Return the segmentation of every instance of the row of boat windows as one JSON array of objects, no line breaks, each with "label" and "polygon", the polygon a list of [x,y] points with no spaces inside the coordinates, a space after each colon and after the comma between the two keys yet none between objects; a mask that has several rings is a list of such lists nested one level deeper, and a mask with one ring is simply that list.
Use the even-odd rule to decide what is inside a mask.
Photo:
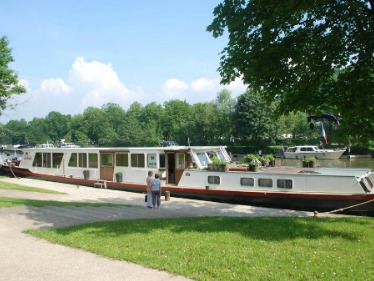
[{"label": "row of boat windows", "polygon": [[[130,162],[131,167],[146,168],[157,168],[157,154],[151,153],[153,154],[121,153],[115,153],[115,157],[113,153],[102,153],[100,166],[113,167],[114,163],[118,167],[129,167]],[[99,157],[98,153],[72,153],[68,162],[68,167],[93,168],[98,168],[99,162]],[[32,165],[35,167],[56,168],[60,167],[63,159],[63,153],[55,153],[42,152],[36,153]],[[158,161],[160,168],[165,168],[165,154],[159,154]],[[184,165],[184,153],[177,156],[177,165]]]},{"label": "row of boat windows", "polygon": [[[277,188],[289,189],[293,189],[293,183],[291,179],[278,179],[276,180]],[[273,186],[273,179],[269,178],[258,178],[257,180],[257,184],[259,187],[263,187],[272,188]],[[241,178],[240,179],[240,184],[241,186],[245,186],[254,187],[255,185],[255,179],[253,178],[243,177]],[[221,177],[219,176],[208,176],[208,183],[217,185],[221,184]]]}]

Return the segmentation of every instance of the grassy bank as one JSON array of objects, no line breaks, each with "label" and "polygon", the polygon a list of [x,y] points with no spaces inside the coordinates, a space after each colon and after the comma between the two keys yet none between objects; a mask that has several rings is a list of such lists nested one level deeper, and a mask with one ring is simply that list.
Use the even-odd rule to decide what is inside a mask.
[{"label": "grassy bank", "polygon": [[371,261],[374,254],[372,246],[374,242],[374,220],[369,218],[241,218],[214,217],[210,218],[185,218],[102,222],[52,230],[31,230],[26,233],[61,244],[79,248],[115,259],[128,261],[186,276],[196,280],[369,280],[373,276],[374,266]]},{"label": "grassy bank", "polygon": [[[35,192],[53,194],[64,194],[66,193],[59,192],[52,190],[34,187],[27,186],[1,181],[0,187],[0,189],[14,190],[23,191]],[[0,179],[1,180],[1,177]]]},{"label": "grassy bank", "polygon": [[5,207],[31,206],[36,207],[44,207],[48,206],[63,207],[69,206],[80,207],[90,206],[91,207],[98,207],[107,206],[111,207],[118,206],[125,206],[130,207],[131,205],[116,204],[106,203],[100,203],[78,202],[66,202],[46,200],[37,200],[18,198],[0,197],[0,208]]}]

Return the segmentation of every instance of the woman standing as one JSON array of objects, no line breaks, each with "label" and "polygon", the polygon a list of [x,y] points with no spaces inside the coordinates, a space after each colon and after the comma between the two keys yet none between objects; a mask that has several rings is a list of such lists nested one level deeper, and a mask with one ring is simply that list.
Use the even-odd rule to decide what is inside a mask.
[{"label": "woman standing", "polygon": [[159,173],[158,175],[156,172],[155,177],[151,182],[152,201],[152,204],[154,209],[158,209],[160,205],[161,201],[160,199],[161,191],[161,182],[159,178]]}]

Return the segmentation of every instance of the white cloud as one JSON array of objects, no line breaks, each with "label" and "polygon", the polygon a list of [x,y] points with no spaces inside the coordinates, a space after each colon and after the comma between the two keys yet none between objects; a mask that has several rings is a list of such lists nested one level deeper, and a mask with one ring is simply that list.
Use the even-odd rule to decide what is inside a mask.
[{"label": "white cloud", "polygon": [[[132,89],[128,89],[110,63],[103,63],[96,61],[86,61],[83,57],[78,57],[73,63],[71,68],[68,72],[68,77],[65,82],[63,78],[51,78],[43,80],[37,89],[32,89],[26,80],[20,81],[27,89],[27,93],[14,99],[17,105],[15,113],[9,112],[8,119],[22,119],[31,120],[35,117],[44,118],[50,111],[56,111],[65,114],[70,114],[75,115],[81,113],[89,106],[100,107],[107,103],[115,103],[127,110],[133,102],[138,102],[144,105],[154,101],[161,105],[166,101],[173,99],[177,99],[184,100],[190,104],[201,102],[215,101],[218,92],[224,89],[229,90],[234,98],[246,91],[246,87],[239,78],[229,85],[221,85],[218,79],[209,79],[204,77],[198,78],[188,83],[188,82],[174,78],[166,80],[159,89],[147,90],[143,90],[142,85],[135,85]],[[144,84],[148,80],[144,77]]]},{"label": "white cloud", "polygon": [[181,80],[176,79],[172,78],[174,79],[169,79],[165,81],[165,83],[161,86],[162,90],[162,98],[163,100],[174,99],[181,99],[184,95],[184,91],[185,91],[189,88],[188,84]]},{"label": "white cloud", "polygon": [[228,85],[221,85],[218,79],[208,79],[203,77],[198,79],[194,80],[189,84],[184,81],[176,79],[170,79],[165,82],[161,87],[162,92],[159,98],[164,101],[171,99],[176,99],[185,100],[191,104],[199,102],[213,101],[217,97],[217,93],[224,89],[229,90],[232,94],[233,99],[246,91],[246,86],[243,84],[241,79],[237,79],[232,83]]},{"label": "white cloud", "polygon": [[104,104],[110,102],[116,103],[124,107],[127,107],[131,101],[131,97],[136,93],[131,93],[118,77],[118,75],[110,63],[106,64],[96,61],[88,62],[79,56],[73,64],[72,68],[69,72],[69,83],[71,86],[75,95],[81,95],[81,99],[79,105],[80,109],[83,110],[89,106],[101,107]]},{"label": "white cloud", "polygon": [[51,78],[53,79],[43,80],[42,82],[39,89],[41,93],[50,94],[57,96],[58,95],[62,93],[62,94],[66,94],[70,92],[70,87],[60,78]]}]

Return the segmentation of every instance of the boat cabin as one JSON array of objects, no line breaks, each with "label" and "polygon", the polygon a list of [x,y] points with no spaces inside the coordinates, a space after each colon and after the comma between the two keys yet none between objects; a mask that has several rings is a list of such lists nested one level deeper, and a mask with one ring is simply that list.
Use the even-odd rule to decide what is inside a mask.
[{"label": "boat cabin", "polygon": [[81,148],[77,147],[65,148],[30,148],[23,150],[23,160],[21,163],[21,168],[26,168],[35,173],[39,173],[57,175],[71,177],[83,177],[83,171],[88,174],[90,179],[97,179],[111,181],[115,181],[115,176],[118,172],[123,174],[123,179],[127,182],[137,183],[144,180],[148,171],[159,173],[162,180],[169,184],[178,184],[182,176],[183,172],[186,168],[192,168],[203,169],[207,167],[214,155],[223,161],[229,162],[231,160],[224,147],[217,146],[203,147],[171,146],[169,147],[131,148]]}]

